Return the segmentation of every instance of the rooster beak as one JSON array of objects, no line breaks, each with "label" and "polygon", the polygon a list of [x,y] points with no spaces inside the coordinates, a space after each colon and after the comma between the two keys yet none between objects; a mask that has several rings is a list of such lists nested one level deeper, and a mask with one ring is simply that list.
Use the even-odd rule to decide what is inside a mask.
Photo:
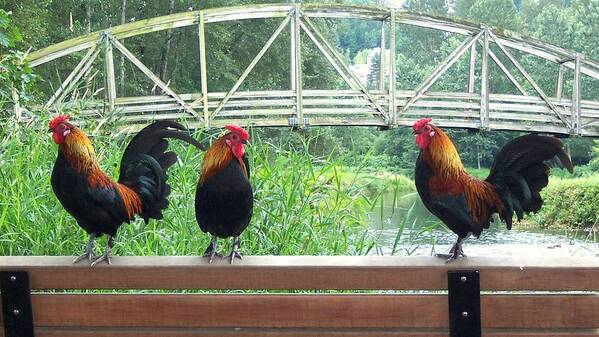
[{"label": "rooster beak", "polygon": [[50,128],[49,127],[48,132],[53,132],[53,130],[54,129]]},{"label": "rooster beak", "polygon": [[241,143],[244,144],[248,144],[249,140],[242,140]]}]

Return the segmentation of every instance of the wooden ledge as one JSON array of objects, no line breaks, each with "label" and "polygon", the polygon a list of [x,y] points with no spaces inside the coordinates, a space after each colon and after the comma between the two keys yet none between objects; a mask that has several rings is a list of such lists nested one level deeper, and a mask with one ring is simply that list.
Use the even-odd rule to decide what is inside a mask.
[{"label": "wooden ledge", "polygon": [[476,269],[481,272],[481,290],[599,291],[599,258],[580,257],[550,258],[539,256],[470,257],[446,264],[443,260],[428,256],[401,257],[393,256],[250,256],[230,266],[226,260],[218,260],[209,265],[204,258],[197,256],[116,256],[112,265],[100,265],[93,268],[83,262],[73,266],[71,256],[1,256],[0,269],[29,271],[32,289],[229,289],[352,290],[442,290],[447,288],[447,270]]}]

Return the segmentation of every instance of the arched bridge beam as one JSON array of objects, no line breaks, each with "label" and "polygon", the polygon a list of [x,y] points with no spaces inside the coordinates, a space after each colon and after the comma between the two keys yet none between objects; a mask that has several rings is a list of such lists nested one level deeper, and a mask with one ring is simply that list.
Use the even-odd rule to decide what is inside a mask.
[{"label": "arched bridge beam", "polygon": [[[191,11],[132,22],[58,43],[31,53],[27,58],[34,67],[79,51],[88,51],[45,105],[49,109],[63,102],[79,81],[89,73],[91,65],[101,52],[105,52],[106,100],[109,110],[125,110],[124,121],[139,122],[146,118],[177,118],[190,119],[190,125],[216,125],[234,121],[262,126],[279,125],[375,125],[384,126],[407,125],[424,114],[436,117],[439,125],[485,129],[504,129],[584,135],[599,135],[599,102],[581,99],[581,79],[583,74],[599,80],[599,63],[578,53],[504,30],[494,29],[464,21],[380,7],[319,4],[262,4]],[[205,34],[211,23],[239,20],[273,18],[282,20],[278,28],[231,88],[225,93],[210,92],[207,83],[206,47]],[[119,40],[144,34],[187,26],[197,26],[200,55],[201,86],[198,93],[178,94],[131,53]],[[340,54],[312,22],[314,18],[375,20],[381,22],[381,50],[390,49],[390,61],[382,52],[379,73],[381,82],[376,90],[368,90],[350,69]],[[395,41],[399,23],[464,35],[463,43],[438,65],[424,81],[414,88],[396,88]],[[289,90],[263,92],[238,90],[245,79],[285,27],[291,30],[291,69]],[[302,85],[301,31],[314,44],[351,90],[306,90]],[[120,52],[158,86],[167,96],[116,97],[112,59],[113,50]],[[511,50],[517,50],[557,64],[557,89],[554,96],[545,93],[513,55]],[[459,58],[470,54],[469,79],[464,93],[430,92],[430,88]],[[495,63],[521,95],[499,95],[489,91],[489,65]],[[535,92],[530,93],[491,49],[489,44],[494,44]],[[565,68],[575,71],[571,99],[562,98]],[[475,92],[476,48],[480,48],[482,71],[480,92]]]}]

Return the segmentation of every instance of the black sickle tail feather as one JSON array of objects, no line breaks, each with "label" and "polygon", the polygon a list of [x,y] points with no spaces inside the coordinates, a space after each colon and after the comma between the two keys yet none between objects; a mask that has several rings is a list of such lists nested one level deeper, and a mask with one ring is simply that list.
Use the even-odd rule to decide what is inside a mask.
[{"label": "black sickle tail feather", "polygon": [[167,198],[171,191],[167,181],[166,171],[177,161],[177,154],[172,151],[166,151],[168,147],[168,138],[180,139],[197,147],[203,149],[202,145],[187,133],[185,127],[175,122],[167,121],[160,121],[147,126],[136,135],[127,146],[121,160],[119,182],[131,188],[138,193],[142,202],[142,212],[141,217],[147,222],[149,218],[162,219],[162,212],[168,205]]},{"label": "black sickle tail feather", "polygon": [[506,222],[508,230],[512,228],[512,218],[514,211],[520,221],[525,213],[536,212],[541,208],[543,201],[539,192],[548,184],[549,165],[545,162],[552,162],[562,168],[567,168],[569,172],[573,173],[573,165],[568,155],[564,152],[562,143],[558,138],[533,134],[516,138],[504,146],[496,156],[489,175],[486,180],[494,185],[505,207],[499,216]]}]

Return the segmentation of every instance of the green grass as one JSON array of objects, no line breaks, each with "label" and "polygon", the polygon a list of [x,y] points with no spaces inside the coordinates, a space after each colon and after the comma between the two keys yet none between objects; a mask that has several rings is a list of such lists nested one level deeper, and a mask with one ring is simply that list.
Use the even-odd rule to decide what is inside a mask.
[{"label": "green grass", "polygon": [[[393,175],[379,176],[364,172],[362,166],[349,170],[342,166],[342,158],[316,158],[308,154],[310,138],[294,148],[271,144],[267,140],[253,139],[252,145],[248,147],[252,168],[252,182],[255,192],[255,208],[252,222],[242,236],[242,250],[245,254],[308,255],[358,255],[367,254],[375,249],[375,237],[367,228],[367,214],[372,211],[374,195],[404,188],[413,190],[413,185],[407,178]],[[0,255],[73,255],[81,252],[86,241],[86,234],[62,207],[54,195],[50,185],[50,175],[58,149],[44,130],[23,129],[10,135],[0,134],[0,165]],[[171,147],[179,154],[180,163],[173,166],[168,173],[172,191],[169,208],[164,212],[164,219],[160,221],[152,220],[146,225],[140,220],[121,226],[114,250],[116,255],[197,255],[203,252],[209,241],[208,235],[201,232],[195,220],[194,205],[195,188],[203,153],[177,141],[171,141]],[[102,168],[113,178],[117,177],[119,160],[130,136],[99,135],[92,138]],[[197,138],[216,136],[202,132]],[[222,249],[228,250],[230,246],[227,242]],[[101,239],[98,244],[103,245],[106,239]]]}]

